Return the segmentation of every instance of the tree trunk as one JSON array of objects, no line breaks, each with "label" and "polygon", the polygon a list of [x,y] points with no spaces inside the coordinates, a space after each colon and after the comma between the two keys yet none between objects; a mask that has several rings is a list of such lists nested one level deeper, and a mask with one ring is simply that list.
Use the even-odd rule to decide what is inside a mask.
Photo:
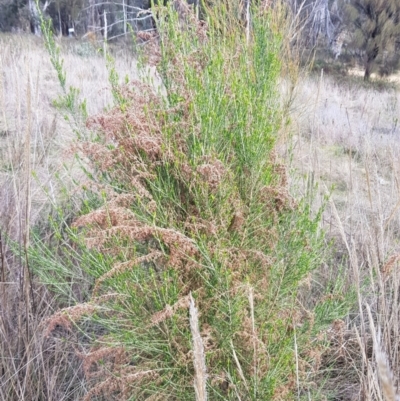
[{"label": "tree trunk", "polygon": [[37,36],[41,36],[41,32],[39,14],[35,0],[29,0],[28,7],[29,5],[30,18],[31,32],[35,34]]},{"label": "tree trunk", "polygon": [[59,37],[61,38],[63,34],[62,29],[61,10],[60,12],[60,2],[58,2],[58,10],[59,26]]},{"label": "tree trunk", "polygon": [[107,59],[107,40],[108,34],[107,17],[107,13],[105,9],[103,13],[104,23],[104,28],[103,43],[103,47],[104,57],[106,61]]},{"label": "tree trunk", "polygon": [[365,67],[364,76],[364,81],[368,81],[370,80],[371,70],[371,63],[369,62],[367,62]]},{"label": "tree trunk", "polygon": [[123,26],[124,36],[126,36],[127,32],[127,11],[125,3],[125,0],[122,1],[123,9]]}]

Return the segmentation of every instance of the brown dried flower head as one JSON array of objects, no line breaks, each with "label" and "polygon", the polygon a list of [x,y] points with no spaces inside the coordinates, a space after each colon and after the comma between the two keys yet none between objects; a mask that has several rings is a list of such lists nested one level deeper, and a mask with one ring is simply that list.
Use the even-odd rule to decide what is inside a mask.
[{"label": "brown dried flower head", "polygon": [[197,167],[197,171],[204,180],[208,185],[210,189],[215,191],[219,186],[226,172],[225,166],[220,160],[214,160],[203,164]]}]

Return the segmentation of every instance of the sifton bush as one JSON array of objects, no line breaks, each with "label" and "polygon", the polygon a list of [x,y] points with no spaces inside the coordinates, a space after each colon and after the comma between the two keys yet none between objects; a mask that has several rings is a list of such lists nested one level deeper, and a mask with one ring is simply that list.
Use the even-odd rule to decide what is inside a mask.
[{"label": "sifton bush", "polygon": [[[115,71],[111,73],[116,106],[108,112],[88,118],[86,125],[96,139],[79,143],[81,157],[89,165],[82,212],[71,225],[64,222],[52,226],[58,237],[57,255],[50,257],[52,245],[37,240],[30,253],[31,264],[40,278],[71,299],[70,286],[56,286],[64,279],[69,283],[75,280],[61,264],[64,257],[75,271],[78,265],[92,285],[85,283],[91,294],[87,301],[57,312],[48,323],[45,334],[50,335],[59,329],[83,332],[85,340],[75,348],[82,359],[88,391],[84,399],[187,400],[259,400],[300,398],[308,394],[311,373],[317,370],[324,347],[324,328],[343,311],[334,289],[312,309],[299,302],[298,293],[301,286],[321,262],[323,237],[319,230],[319,214],[314,219],[304,201],[296,202],[288,192],[287,172],[273,151],[282,117],[278,88],[283,16],[262,4],[252,6],[250,35],[246,35],[239,6],[233,1],[228,9],[222,4],[206,10],[206,18],[201,22],[184,2],[175,1],[168,7],[159,9],[158,36],[146,36],[148,46],[144,53],[160,72],[164,87],[159,90],[142,82],[132,82],[118,87]],[[43,269],[47,259],[53,260],[54,269]]]}]

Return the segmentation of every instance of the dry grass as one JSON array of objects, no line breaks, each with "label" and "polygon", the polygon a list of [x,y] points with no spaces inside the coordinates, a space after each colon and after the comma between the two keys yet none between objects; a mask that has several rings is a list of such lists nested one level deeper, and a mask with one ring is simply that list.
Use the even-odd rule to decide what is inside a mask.
[{"label": "dry grass", "polygon": [[[368,88],[353,81],[339,83],[324,75],[307,78],[297,86],[297,100],[293,106],[294,120],[291,140],[284,147],[292,162],[292,190],[307,196],[312,185],[318,184],[316,204],[320,204],[326,194],[330,193],[330,201],[324,215],[324,225],[334,243],[335,257],[326,273],[337,270],[343,264],[348,289],[355,289],[357,297],[357,307],[341,325],[340,336],[336,335],[336,352],[330,351],[327,364],[332,370],[332,388],[334,393],[346,400],[392,400],[399,385],[398,379],[400,372],[399,343],[399,288],[400,190],[398,177],[400,172],[400,129],[398,125],[400,95],[395,87],[377,90],[374,86]],[[366,313],[369,304],[373,320]],[[381,333],[380,342],[376,341],[377,332]],[[388,382],[393,387],[388,393]],[[377,325],[377,330],[371,325],[372,321]],[[395,379],[391,381],[390,368]]]},{"label": "dry grass", "polygon": [[[71,148],[75,135],[71,126],[51,104],[60,94],[57,77],[41,41],[31,36],[0,35],[0,248],[0,400],[28,400],[45,399],[50,400],[79,399],[84,392],[82,362],[70,348],[66,348],[64,339],[54,336],[44,339],[42,322],[59,307],[56,301],[43,287],[33,283],[27,258],[13,256],[6,243],[7,237],[18,242],[22,256],[29,245],[29,228],[40,222],[42,217],[56,201],[62,199],[63,190],[73,188],[73,181],[83,173],[75,166]],[[108,81],[108,74],[103,58],[87,43],[66,41],[61,44],[64,51],[64,64],[68,74],[68,84],[80,89],[82,98],[88,99],[88,113],[97,113],[112,104],[112,96]],[[121,75],[136,78],[136,67],[126,51],[117,58],[116,68]],[[74,343],[78,340],[66,332],[65,336]]]},{"label": "dry grass", "polygon": [[199,327],[199,322],[198,311],[191,293],[189,294],[190,302],[190,324],[191,332],[193,340],[193,355],[195,375],[194,384],[195,391],[196,397],[196,401],[207,401],[207,392],[206,388],[207,376],[206,361],[205,357],[204,346]]},{"label": "dry grass", "polygon": [[[0,219],[3,229],[17,237],[22,233],[20,225],[22,210],[29,206],[19,204],[29,185],[30,214],[29,218],[32,225],[39,218],[42,207],[46,204],[46,198],[40,186],[44,186],[52,197],[56,196],[58,184],[68,178],[69,172],[65,170],[64,162],[72,160],[68,153],[75,135],[68,123],[64,121],[59,111],[52,106],[52,102],[62,93],[54,69],[50,63],[48,55],[41,41],[36,38],[5,35],[0,37],[1,54],[0,59],[0,107],[1,111],[0,122],[0,133],[1,137],[0,154]],[[68,75],[68,85],[79,88],[81,99],[88,99],[88,114],[94,114],[100,112],[106,107],[112,104],[112,95],[108,83],[108,73],[103,58],[90,48],[93,53],[86,57],[80,56],[79,48],[86,49],[86,44],[74,41],[63,42],[64,65]],[[117,59],[116,67],[121,76],[136,77],[136,66],[126,55]],[[40,185],[27,177],[34,172]],[[56,172],[61,174],[56,180]],[[25,152],[28,146],[31,152]]]}]

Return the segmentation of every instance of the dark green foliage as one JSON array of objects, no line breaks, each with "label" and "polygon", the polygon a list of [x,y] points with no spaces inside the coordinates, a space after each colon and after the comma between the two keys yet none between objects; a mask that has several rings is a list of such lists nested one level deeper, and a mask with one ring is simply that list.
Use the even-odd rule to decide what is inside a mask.
[{"label": "dark green foliage", "polygon": [[398,47],[400,40],[400,2],[397,0],[352,0],[344,5],[344,16],[346,23],[350,26],[351,36],[350,46],[352,50],[358,54],[364,67],[364,79],[369,80],[371,73],[376,71],[383,75],[387,75],[398,68],[400,56]]},{"label": "dark green foliage", "polygon": [[24,25],[24,19],[26,24],[28,20],[28,13],[26,7],[26,0],[19,1],[15,0],[2,0],[0,3],[0,31],[8,32],[12,30],[12,28],[18,28]]}]

